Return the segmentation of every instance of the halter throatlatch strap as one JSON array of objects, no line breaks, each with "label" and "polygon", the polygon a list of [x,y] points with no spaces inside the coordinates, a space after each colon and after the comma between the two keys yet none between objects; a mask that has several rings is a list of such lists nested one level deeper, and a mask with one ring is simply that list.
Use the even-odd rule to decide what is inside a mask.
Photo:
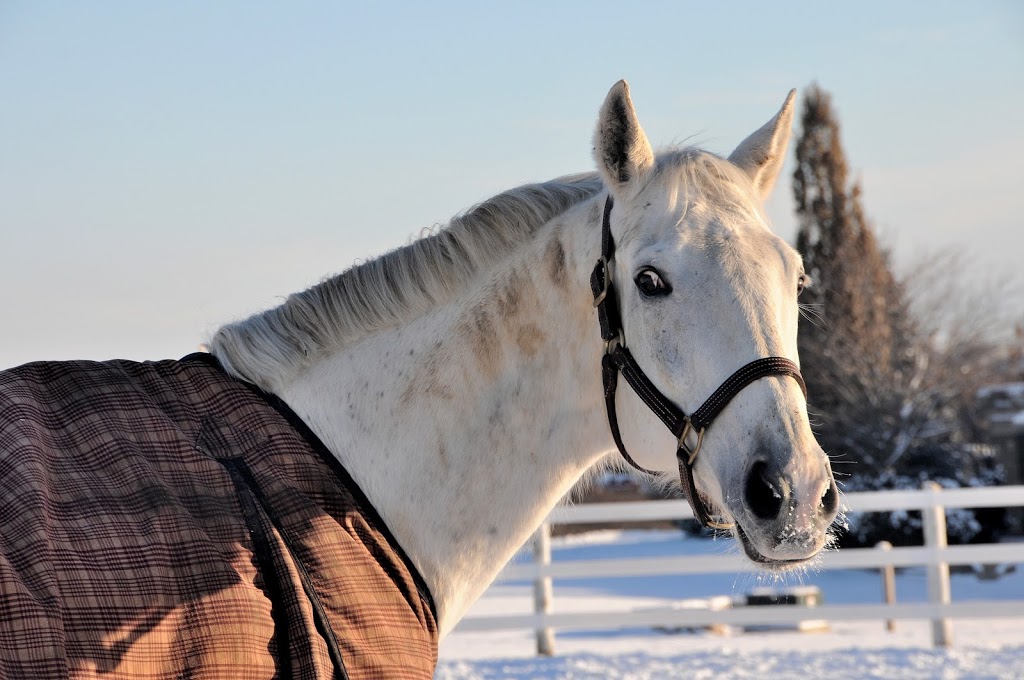
[{"label": "halter throatlatch strap", "polygon": [[677,438],[677,456],[681,485],[698,521],[705,527],[724,528],[732,526],[713,520],[704,500],[697,491],[693,479],[692,466],[701,448],[706,430],[734,397],[749,384],[763,377],[788,375],[797,380],[806,398],[806,387],[797,365],[785,357],[766,357],[748,363],[734,373],[691,415],[687,415],[659,391],[643,372],[625,344],[612,268],[614,245],[610,227],[610,217],[613,201],[609,194],[605,205],[602,228],[602,253],[591,275],[591,286],[606,350],[602,360],[602,376],[608,421],[616,446],[627,463],[646,474],[657,474],[638,465],[626,450],[619,430],[615,405],[615,396],[620,372],[638,396]]}]

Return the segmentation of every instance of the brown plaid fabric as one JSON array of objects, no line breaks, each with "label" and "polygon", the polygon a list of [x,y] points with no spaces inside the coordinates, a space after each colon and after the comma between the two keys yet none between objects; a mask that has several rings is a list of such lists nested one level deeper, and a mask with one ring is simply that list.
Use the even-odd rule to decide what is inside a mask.
[{"label": "brown plaid fabric", "polygon": [[334,457],[282,402],[226,375],[209,355],[192,355],[180,361],[34,363],[0,373],[0,679],[89,678],[432,678],[437,652],[437,626],[426,587],[375,511]]}]

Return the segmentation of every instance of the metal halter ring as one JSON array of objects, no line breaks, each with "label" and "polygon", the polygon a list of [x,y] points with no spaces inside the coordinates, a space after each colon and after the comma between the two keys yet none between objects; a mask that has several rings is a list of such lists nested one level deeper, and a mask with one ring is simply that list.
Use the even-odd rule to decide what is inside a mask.
[{"label": "metal halter ring", "polygon": [[[684,428],[678,439],[678,449],[684,451],[687,455],[687,465],[692,465],[701,449],[703,442],[706,427],[698,430],[694,427],[689,416],[686,416],[684,420],[685,424]],[[692,450],[686,442],[686,440],[691,431],[696,433],[697,437],[697,444]]]},{"label": "metal halter ring", "polygon": [[721,522],[708,518],[705,526],[712,529],[725,530],[731,530],[735,525],[735,523],[729,522]]},{"label": "metal halter ring", "polygon": [[625,342],[621,328],[614,337],[604,342],[605,354],[612,354],[617,347],[626,347]]},{"label": "metal halter ring", "polygon": [[[685,425],[683,431],[678,440],[678,449],[687,454],[687,466],[692,466],[696,458],[702,447],[706,427],[697,430],[693,425],[689,415],[684,418]],[[708,517],[702,523],[708,528],[720,530],[731,530],[735,525],[734,523],[718,521]],[[697,436],[697,442],[695,447],[691,450],[685,440],[691,432],[695,432]]]}]

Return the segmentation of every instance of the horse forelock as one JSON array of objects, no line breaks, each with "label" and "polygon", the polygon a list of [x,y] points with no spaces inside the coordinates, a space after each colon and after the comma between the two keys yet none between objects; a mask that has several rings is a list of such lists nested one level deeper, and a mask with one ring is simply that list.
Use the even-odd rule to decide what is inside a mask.
[{"label": "horse forelock", "polygon": [[[451,297],[470,284],[484,268],[507,257],[547,222],[602,190],[602,183],[594,172],[513,188],[474,206],[437,231],[369,261],[353,267],[306,290],[289,296],[282,305],[217,329],[208,346],[229,373],[275,392],[285,383],[328,352],[378,332],[408,322]],[[552,271],[557,270],[559,254],[552,255]]]},{"label": "horse forelock", "polygon": [[763,224],[765,220],[761,207],[762,203],[749,176],[731,162],[712,153],[695,147],[683,147],[663,151],[657,155],[655,170],[652,174],[652,181],[657,180],[667,183],[682,194],[682,200],[714,206],[715,210],[741,216],[749,220]]}]

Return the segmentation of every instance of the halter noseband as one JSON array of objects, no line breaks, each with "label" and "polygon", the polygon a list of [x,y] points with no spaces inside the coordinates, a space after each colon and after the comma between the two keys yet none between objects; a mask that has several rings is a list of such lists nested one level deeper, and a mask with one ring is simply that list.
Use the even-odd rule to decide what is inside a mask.
[{"label": "halter noseband", "polygon": [[[610,216],[613,200],[610,194],[606,201],[603,215],[601,256],[591,275],[591,285],[606,351],[602,359],[602,373],[608,421],[615,442],[623,458],[633,467],[648,474],[657,474],[638,465],[628,453],[622,441],[615,409],[615,395],[620,372],[638,396],[659,418],[677,439],[677,456],[681,485],[698,521],[705,527],[724,529],[733,525],[712,520],[704,499],[698,494],[693,479],[692,466],[702,446],[706,430],[731,400],[746,386],[763,377],[786,374],[797,380],[806,397],[806,387],[797,365],[785,357],[768,357],[755,360],[736,370],[692,415],[686,415],[657,389],[643,372],[625,345],[618,302],[611,269],[615,246],[610,227]],[[692,433],[697,439],[692,447],[686,442]]]}]

